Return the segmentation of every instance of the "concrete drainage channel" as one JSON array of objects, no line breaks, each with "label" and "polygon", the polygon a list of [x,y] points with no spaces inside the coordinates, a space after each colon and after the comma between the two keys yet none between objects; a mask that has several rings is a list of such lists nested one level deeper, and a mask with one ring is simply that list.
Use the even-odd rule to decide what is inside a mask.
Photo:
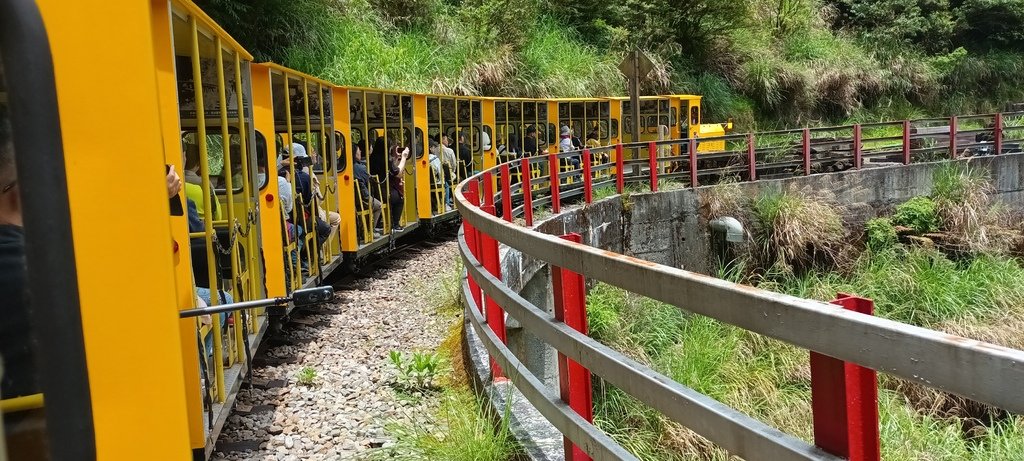
[{"label": "concrete drainage channel", "polygon": [[[536,225],[536,231],[554,235],[578,233],[588,245],[691,271],[707,274],[711,272],[722,242],[715,242],[709,225],[700,214],[701,194],[713,185],[693,189],[680,189],[657,193],[635,193],[611,197],[587,206],[571,208]],[[789,190],[812,195],[848,208],[853,215],[846,218],[864,220],[915,196],[929,194],[932,189],[932,174],[944,162],[904,165],[801,177],[732,184],[751,195],[767,190]],[[488,353],[468,320],[464,325],[467,353],[478,392],[489,401],[498,415],[510,415],[509,428],[522,445],[526,457],[535,460],[565,460],[562,434],[508,381],[491,382]],[[553,292],[547,264],[515,249],[501,247],[502,281],[532,304],[553,313]],[[556,352],[520,328],[514,318],[507,317],[507,345],[528,370],[550,389],[558,392]],[[1024,154],[1009,154],[996,157],[981,157],[961,161],[989,174],[995,187],[992,195],[1003,202],[1017,205],[1024,204]],[[725,231],[719,239],[729,241],[726,223],[717,223]]]}]

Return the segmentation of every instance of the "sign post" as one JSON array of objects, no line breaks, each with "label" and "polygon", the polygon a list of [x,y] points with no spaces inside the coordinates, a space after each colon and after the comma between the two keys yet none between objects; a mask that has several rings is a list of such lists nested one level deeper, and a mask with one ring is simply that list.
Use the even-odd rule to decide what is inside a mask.
[{"label": "sign post", "polygon": [[[629,89],[631,122],[630,126],[632,135],[632,142],[640,142],[640,93],[639,86],[642,79],[646,78],[653,68],[653,63],[645,53],[635,47],[617,67],[629,81],[628,88]],[[634,148],[632,158],[637,158],[637,152]]]}]

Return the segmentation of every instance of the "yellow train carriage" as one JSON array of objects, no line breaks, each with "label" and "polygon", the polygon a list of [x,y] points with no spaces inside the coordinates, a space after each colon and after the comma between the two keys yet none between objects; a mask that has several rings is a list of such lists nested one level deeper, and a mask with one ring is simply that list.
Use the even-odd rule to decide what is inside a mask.
[{"label": "yellow train carriage", "polygon": [[177,317],[181,299],[195,299],[176,286],[176,268],[188,264],[184,218],[171,218],[165,176],[167,159],[181,159],[180,133],[168,124],[178,117],[167,2],[75,2],[43,1],[0,1],[0,53],[4,69],[2,106],[10,113],[26,241],[27,279],[33,313],[31,346],[46,366],[37,370],[40,393],[2,401],[4,421],[27,417],[46,420],[30,434],[36,443],[7,445],[3,458],[124,459],[155,452],[170,459],[188,459],[202,446],[203,427],[193,418],[200,410],[195,321],[183,324]]},{"label": "yellow train carriage", "polygon": [[566,126],[573,130],[573,135],[579,138],[584,145],[588,144],[591,134],[596,134],[592,144],[599,146],[605,146],[613,144],[613,140],[618,139],[619,119],[611,117],[611,100],[604,98],[566,98],[556,100],[558,105],[558,127]]},{"label": "yellow train carriage", "polygon": [[[632,114],[631,101],[626,97],[609,98],[612,102],[612,117],[621,120],[622,131],[620,140],[622,143],[656,141],[667,139],[677,139],[683,137],[702,138],[722,136],[732,129],[731,121],[724,124],[702,124],[701,101],[702,97],[697,95],[660,95],[658,96],[641,96],[640,101],[639,135],[632,133]],[[698,142],[698,152],[712,152],[724,150],[725,146],[724,141]],[[672,155],[680,155],[679,147],[673,146]]]},{"label": "yellow train carriage", "polygon": [[[336,103],[340,119],[345,119],[344,128],[335,136],[344,142],[346,172],[353,172],[353,146],[361,145],[361,154],[371,178],[367,186],[371,197],[364,197],[352,174],[342,199],[351,210],[341,218],[351,224],[346,227],[354,231],[346,239],[350,242],[344,247],[351,257],[359,259],[388,245],[399,237],[412,232],[419,227],[417,165],[415,159],[426,151],[423,121],[418,123],[413,93],[368,88],[348,87],[341,90],[344,99]],[[393,148],[401,149],[409,147],[410,153],[404,168],[404,188],[401,195],[404,199],[400,211],[392,211],[392,202],[397,202],[388,183],[390,155]],[[371,202],[375,199],[380,202],[379,220],[374,224]]]},{"label": "yellow train carriage", "polygon": [[[187,209],[194,206],[201,221],[201,229],[191,229],[187,219],[172,218],[171,227],[178,243],[176,274],[179,309],[197,307],[197,292],[204,290],[209,294],[203,302],[209,305],[266,298],[267,294],[259,213],[258,190],[265,186],[267,174],[260,175],[256,165],[265,155],[267,140],[254,131],[250,75],[251,55],[190,1],[173,1],[169,5],[153,2],[154,49],[163,69],[173,69],[173,76],[163,73],[158,80],[163,108],[170,104],[176,110],[163,109],[164,161],[182,173],[186,188],[181,199]],[[214,316],[196,325],[195,319],[183,321],[180,343],[184,355],[191,446],[198,455],[208,455],[228,415],[247,368],[247,359],[267,329],[268,321],[261,309]]]},{"label": "yellow train carriage", "polygon": [[[278,172],[283,170],[288,186],[292,206],[289,214],[279,205],[271,207],[276,214],[263,216],[264,227],[278,226],[281,239],[270,244],[275,247],[285,245],[281,254],[268,255],[267,258],[283,258],[284,280],[288,291],[320,284],[324,275],[329,273],[341,263],[341,234],[338,192],[337,158],[338,142],[335,135],[334,122],[333,84],[315,77],[272,63],[262,63],[254,66],[254,74],[260,74],[261,114],[271,116],[272,123],[262,122],[274,134],[268,141],[267,172],[273,181],[277,181]],[[299,175],[304,169],[309,176],[310,192],[308,197],[302,197],[299,186]]]}]

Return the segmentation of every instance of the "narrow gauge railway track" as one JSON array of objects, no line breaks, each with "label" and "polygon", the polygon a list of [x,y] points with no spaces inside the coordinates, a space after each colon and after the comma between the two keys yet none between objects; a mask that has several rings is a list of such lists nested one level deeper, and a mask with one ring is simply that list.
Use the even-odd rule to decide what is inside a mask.
[{"label": "narrow gauge railway track", "polygon": [[[428,266],[439,260],[451,260],[453,255],[453,234],[449,232],[398,244],[392,251],[367,261],[355,272],[339,269],[324,281],[336,289],[336,299],[330,304],[292,311],[281,329],[264,340],[254,358],[252,387],[243,384],[232,412],[219,437],[212,459],[248,459],[259,455],[282,459],[304,459],[351,454],[383,445],[387,440],[382,424],[390,418],[399,418],[376,390],[389,388],[383,377],[384,349],[393,350],[405,348],[407,339],[395,338],[401,331],[412,332],[414,325],[402,324],[402,305],[414,306],[390,290],[410,286],[410,277],[427,277],[418,268],[425,259]],[[295,370],[313,367],[324,382],[311,387],[300,384]],[[369,334],[371,328],[383,328],[382,334]],[[389,305],[395,309],[379,310],[370,307]],[[390,412],[389,418],[380,416]]]}]

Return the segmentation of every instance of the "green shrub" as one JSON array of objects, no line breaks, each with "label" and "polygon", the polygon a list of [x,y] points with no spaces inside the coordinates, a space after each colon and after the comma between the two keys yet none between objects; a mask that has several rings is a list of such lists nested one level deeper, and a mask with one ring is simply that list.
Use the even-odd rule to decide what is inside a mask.
[{"label": "green shrub", "polygon": [[933,232],[937,231],[939,223],[936,206],[935,202],[931,198],[918,196],[901,204],[897,207],[892,219],[893,224],[908,227],[918,234]]},{"label": "green shrub", "polygon": [[895,228],[892,222],[889,218],[876,218],[866,222],[867,247],[873,250],[877,251],[891,248],[898,244],[898,236]]}]

